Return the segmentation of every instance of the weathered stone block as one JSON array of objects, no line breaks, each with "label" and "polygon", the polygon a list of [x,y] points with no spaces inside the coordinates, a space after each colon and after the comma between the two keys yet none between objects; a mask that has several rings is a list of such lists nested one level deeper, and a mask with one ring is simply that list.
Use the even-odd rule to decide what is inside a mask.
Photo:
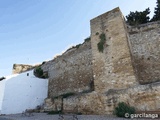
[{"label": "weathered stone block", "polygon": [[16,74],[20,73],[31,70],[32,68],[33,70],[35,66],[31,65],[19,64],[15,64],[13,65],[12,74]]},{"label": "weathered stone block", "polygon": [[[133,63],[137,78],[140,84],[145,84],[160,81],[160,36],[160,23],[158,22],[152,22],[154,23],[149,23],[141,25],[137,27],[128,27],[129,34],[129,38],[131,53],[132,53]],[[129,32],[133,31],[132,32],[136,31],[136,33],[132,34]]]}]

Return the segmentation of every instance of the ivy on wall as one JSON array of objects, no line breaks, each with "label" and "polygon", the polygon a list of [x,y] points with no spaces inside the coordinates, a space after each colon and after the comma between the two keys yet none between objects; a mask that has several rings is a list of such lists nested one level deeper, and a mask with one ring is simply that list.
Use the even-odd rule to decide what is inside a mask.
[{"label": "ivy on wall", "polygon": [[103,54],[104,46],[104,45],[106,41],[106,37],[104,33],[102,33],[101,35],[100,33],[99,39],[100,37],[100,41],[97,45],[99,52],[102,52]]}]

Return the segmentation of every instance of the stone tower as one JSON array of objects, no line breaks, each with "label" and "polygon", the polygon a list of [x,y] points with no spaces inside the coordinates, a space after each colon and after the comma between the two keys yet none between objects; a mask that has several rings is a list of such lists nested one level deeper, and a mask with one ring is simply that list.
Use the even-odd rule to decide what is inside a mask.
[{"label": "stone tower", "polygon": [[[137,84],[132,65],[130,51],[128,43],[128,35],[124,21],[124,18],[119,8],[118,8],[113,9],[113,10],[103,14],[91,20],[90,25],[91,23],[91,42],[93,62],[93,68],[95,91],[103,93],[104,92],[109,90],[110,89],[124,89],[134,85],[135,84]],[[101,34],[105,34],[106,41],[104,45],[104,49],[102,53],[99,51],[97,45],[100,41],[100,36]]]}]

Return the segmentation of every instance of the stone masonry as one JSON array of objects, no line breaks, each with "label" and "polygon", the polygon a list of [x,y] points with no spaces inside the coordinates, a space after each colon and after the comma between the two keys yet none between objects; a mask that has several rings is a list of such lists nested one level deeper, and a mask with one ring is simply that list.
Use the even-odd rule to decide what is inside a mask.
[{"label": "stone masonry", "polygon": [[13,65],[12,74],[14,74],[21,73],[32,69],[37,66],[23,64],[15,64]]},{"label": "stone masonry", "polygon": [[[59,56],[52,60],[45,63],[41,66],[44,72],[48,72],[49,78],[49,86],[48,97],[45,101],[45,110],[49,111],[66,110],[70,110],[74,111],[76,107],[79,113],[86,114],[112,114],[115,107],[120,102],[125,102],[130,105],[135,107],[137,111],[138,110],[146,111],[149,110],[160,110],[160,64],[160,22],[155,22],[137,26],[136,27],[127,25],[121,12],[119,8],[116,8],[95,18],[90,21],[91,29],[91,41],[85,42],[81,45],[68,50],[60,56]],[[106,40],[103,45],[104,48],[102,53],[99,51],[97,45],[101,41],[100,36],[104,34]]]},{"label": "stone masonry", "polygon": [[160,38],[160,22],[153,22],[144,25],[140,25],[137,27],[129,27],[128,25],[129,37],[130,45],[133,61],[133,63],[138,81],[140,82],[140,84],[152,83],[153,82],[160,81]]},{"label": "stone masonry", "polygon": [[78,47],[77,47],[70,49],[63,54],[62,56],[59,56],[53,60],[48,62],[41,66],[45,73],[45,71],[48,71],[49,79],[49,89],[48,93],[49,97],[53,98],[58,96],[70,93],[74,94],[83,92],[87,92],[92,91],[93,87],[93,81],[92,68],[92,64],[91,59],[92,61],[91,50],[91,43],[89,40],[88,42],[84,42],[83,44]]},{"label": "stone masonry", "polygon": [[[131,56],[128,44],[127,37],[127,32],[125,28],[124,19],[119,9],[120,8],[117,8],[97,17],[91,20],[91,37],[92,49],[93,61],[92,59],[93,65],[93,70],[95,87],[95,91],[102,92],[115,88],[119,89],[123,88],[127,88],[133,85],[137,84],[137,82],[134,73],[133,66],[132,68]],[[104,33],[106,37],[106,41],[103,53],[99,52],[97,48],[97,45],[100,40],[99,36],[101,34]],[[98,35],[95,33],[99,33],[99,35]]]}]

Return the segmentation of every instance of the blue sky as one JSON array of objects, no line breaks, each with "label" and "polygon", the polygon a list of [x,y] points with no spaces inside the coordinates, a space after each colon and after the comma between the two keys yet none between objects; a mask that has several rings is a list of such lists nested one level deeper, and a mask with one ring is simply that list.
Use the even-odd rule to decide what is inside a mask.
[{"label": "blue sky", "polygon": [[142,11],[149,7],[151,11],[151,16],[153,15],[154,9],[156,5],[156,0],[0,0],[0,49],[1,53],[0,58],[0,76],[10,75],[12,71],[12,67],[14,63],[28,64],[32,64],[41,63],[46,60],[52,59],[55,55],[60,53],[72,45],[75,45],[83,42],[86,37],[90,36],[90,20],[95,17],[112,9],[119,6],[124,16],[126,16],[131,11]]}]

